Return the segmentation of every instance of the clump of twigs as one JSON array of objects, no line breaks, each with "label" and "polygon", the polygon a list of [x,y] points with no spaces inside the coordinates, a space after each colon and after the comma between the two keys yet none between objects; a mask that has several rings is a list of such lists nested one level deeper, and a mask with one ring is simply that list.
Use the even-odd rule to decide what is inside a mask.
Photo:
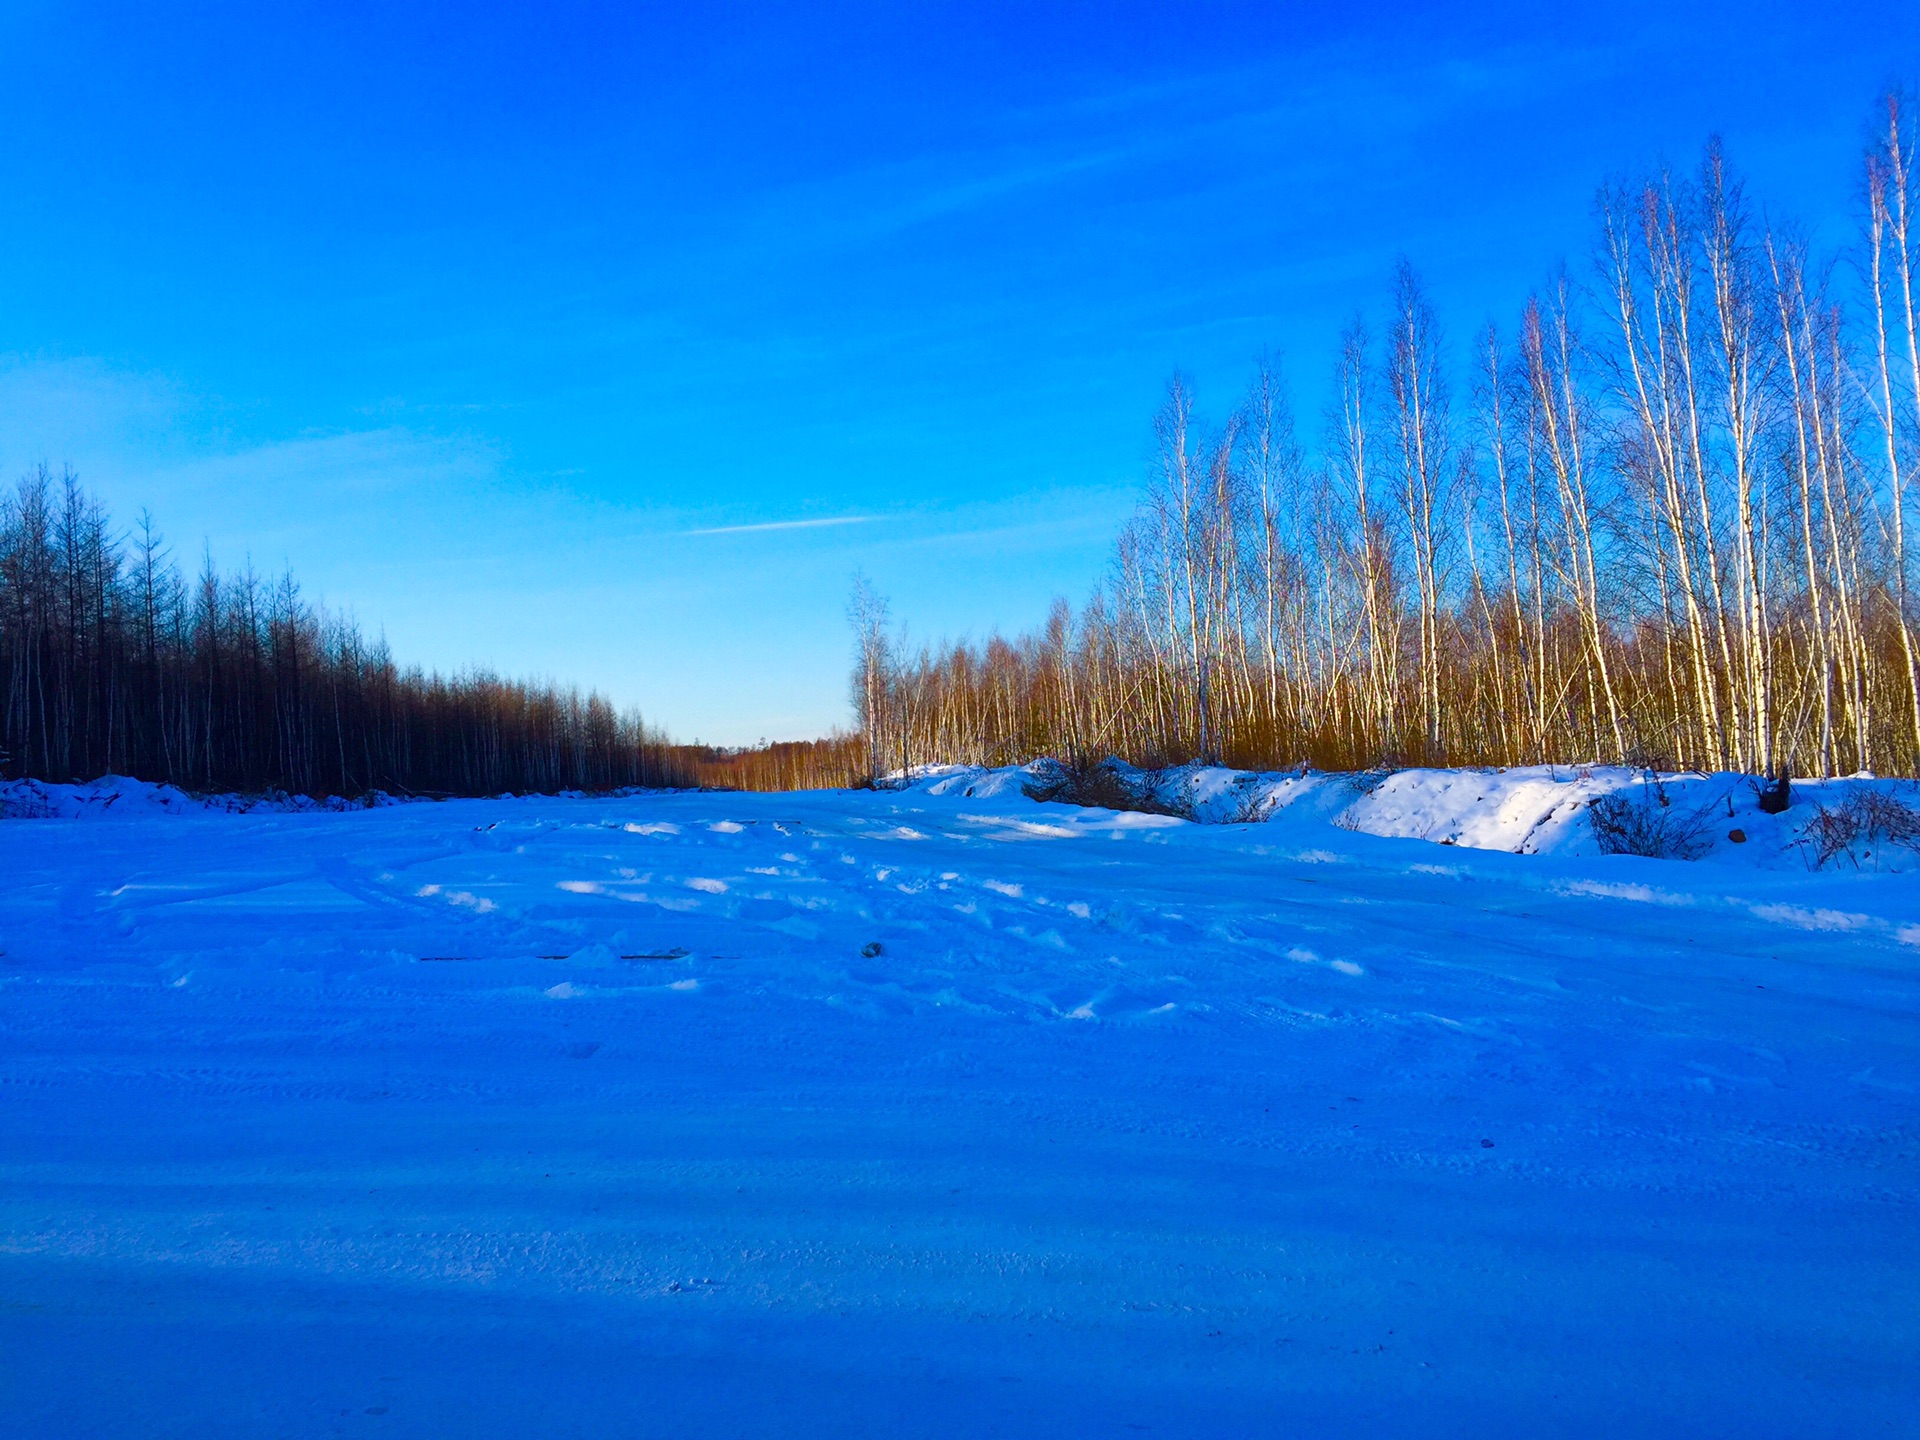
[{"label": "clump of twigs", "polygon": [[1223,823],[1232,824],[1251,824],[1264,822],[1271,817],[1277,807],[1276,797],[1263,787],[1258,775],[1242,775],[1234,780]]},{"label": "clump of twigs", "polygon": [[1357,794],[1362,796],[1369,795],[1380,788],[1390,778],[1399,771],[1399,767],[1387,764],[1381,764],[1368,769],[1351,772],[1346,778],[1347,785]]},{"label": "clump of twigs", "polygon": [[0,819],[35,819],[52,817],[55,812],[45,797],[36,792],[29,791],[16,796],[0,795]]},{"label": "clump of twigs", "polygon": [[1021,788],[1030,799],[1100,808],[1192,818],[1191,807],[1182,798],[1164,793],[1165,789],[1152,774],[1136,770],[1111,757],[1096,763],[1064,763],[1055,761],[1033,767],[1033,773]]},{"label": "clump of twigs", "polygon": [[1856,867],[1875,849],[1892,845],[1920,850],[1920,811],[1888,794],[1870,789],[1857,789],[1832,806],[1818,804],[1796,842],[1810,855],[1817,869],[1843,857]]},{"label": "clump of twigs", "polygon": [[1664,786],[1656,780],[1640,784],[1637,795],[1619,792],[1598,796],[1589,802],[1589,819],[1593,834],[1603,853],[1667,859],[1698,860],[1712,848],[1710,806],[1701,810],[1687,810],[1674,805]]}]

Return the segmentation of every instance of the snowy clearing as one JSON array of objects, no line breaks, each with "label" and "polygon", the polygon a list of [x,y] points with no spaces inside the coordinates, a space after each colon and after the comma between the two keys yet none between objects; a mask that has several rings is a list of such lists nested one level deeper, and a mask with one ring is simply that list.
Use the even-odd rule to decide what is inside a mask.
[{"label": "snowy clearing", "polygon": [[0,826],[0,1405],[21,1435],[155,1435],[1811,1435],[1914,1434],[1920,1396],[1920,883],[1866,862],[1810,871],[1785,828],[1755,828],[1696,864],[1594,854],[1551,786],[1601,781],[1414,771],[1365,789],[1321,776],[1259,826],[1031,803],[1010,771],[931,775],[904,792],[459,801],[326,813],[140,801]]}]

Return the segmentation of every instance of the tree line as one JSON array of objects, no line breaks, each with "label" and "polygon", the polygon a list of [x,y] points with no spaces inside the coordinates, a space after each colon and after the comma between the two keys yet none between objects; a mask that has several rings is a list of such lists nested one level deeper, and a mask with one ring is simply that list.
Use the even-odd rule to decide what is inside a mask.
[{"label": "tree line", "polygon": [[700,766],[635,713],[620,713],[599,694],[507,680],[482,670],[448,677],[398,665],[383,638],[370,641],[351,620],[307,604],[291,574],[265,581],[250,568],[223,575],[208,556],[194,575],[181,572],[147,514],[125,535],[69,469],[56,479],[43,465],[0,498],[0,756],[8,773],[64,782],[115,773],[207,791],[276,789],[319,796],[389,792],[466,795],[701,783]]},{"label": "tree line", "polygon": [[1311,443],[1302,439],[1279,368],[1266,363],[1224,424],[1203,426],[1189,384],[1176,378],[1155,423],[1157,462],[1142,505],[1117,541],[1109,577],[1077,613],[1061,602],[1041,629],[1015,638],[906,647],[869,590],[856,592],[853,694],[860,738],[878,772],[931,760],[1001,763],[1048,753],[1082,761],[1115,754],[1148,766],[1200,758],[1251,767],[1606,762],[1801,774],[1920,773],[1913,494],[1920,467],[1920,185],[1914,109],[1892,93],[1880,103],[1862,168],[1858,243],[1831,257],[1754,205],[1717,140],[1690,175],[1664,171],[1600,190],[1591,264],[1553,275],[1505,332],[1491,326],[1455,350],[1413,268],[1399,266],[1382,325],[1353,321],[1333,358],[1329,402]]}]

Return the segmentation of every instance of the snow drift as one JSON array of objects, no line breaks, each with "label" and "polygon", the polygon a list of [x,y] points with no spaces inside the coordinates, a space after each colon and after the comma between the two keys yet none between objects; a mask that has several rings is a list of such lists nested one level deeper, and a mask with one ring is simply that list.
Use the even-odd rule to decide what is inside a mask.
[{"label": "snow drift", "polygon": [[[1757,867],[1901,872],[1920,868],[1920,783],[1864,776],[1792,782],[1789,806],[1776,812],[1763,806],[1763,782],[1737,773],[1660,774],[1596,765],[1357,772],[1250,772],[1203,764],[1144,771],[1113,759],[1082,773],[1042,760],[1008,767],[926,766],[890,777],[890,788],[946,798],[996,800],[1011,798],[1161,814],[1203,824],[1332,825],[1355,833],[1520,854],[1581,858],[1613,854]],[[215,813],[333,813],[403,803],[382,791],[360,798],[224,794],[199,797],[171,786],[110,775],[81,785],[29,780],[0,783],[0,818],[86,819]],[[586,799],[582,792],[564,792],[558,799]]]},{"label": "snow drift", "polygon": [[1207,824],[1334,825],[1357,833],[1512,853],[1577,858],[1615,854],[1772,868],[1846,868],[1889,872],[1920,868],[1920,784],[1872,777],[1793,781],[1788,808],[1773,814],[1763,807],[1764,782],[1736,773],[1653,774],[1628,768],[1592,765],[1516,767],[1502,770],[1421,768],[1353,773],[1249,772],[1197,764],[1149,772],[1113,760],[1075,776],[1056,761],[1045,760],[1017,768],[924,767],[897,778],[905,787],[934,795],[995,798],[1011,794],[1167,814]]}]

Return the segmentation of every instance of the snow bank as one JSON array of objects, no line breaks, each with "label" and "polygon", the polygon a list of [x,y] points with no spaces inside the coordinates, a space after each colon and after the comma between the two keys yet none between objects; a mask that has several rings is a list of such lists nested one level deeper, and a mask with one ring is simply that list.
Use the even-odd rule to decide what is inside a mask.
[{"label": "snow bank", "polygon": [[1098,768],[1095,780],[1075,789],[1058,763],[1045,760],[1014,768],[924,767],[902,777],[908,788],[935,796],[998,799],[1012,794],[1156,811],[1207,824],[1331,824],[1357,833],[1512,853],[1581,858],[1613,853],[1716,862],[1752,868],[1844,868],[1885,872],[1920,869],[1920,783],[1866,776],[1793,782],[1790,807],[1775,815],[1761,809],[1760,781],[1735,773],[1653,775],[1631,768],[1590,765],[1517,767],[1509,769],[1415,769],[1355,773],[1249,772],[1199,764],[1146,772],[1113,760]]},{"label": "snow bank", "polygon": [[65,784],[29,779],[0,782],[0,819],[87,819],[197,814],[213,812],[333,813],[401,803],[397,798],[379,791],[366,798],[330,797],[323,800],[271,791],[257,795],[233,793],[194,795],[174,786],[109,775],[90,782]]},{"label": "snow bank", "polygon": [[[1149,811],[1209,825],[1266,824],[1297,828],[1331,825],[1350,832],[1475,849],[1576,859],[1619,853],[1766,869],[1843,869],[1879,872],[1920,871],[1920,783],[1863,776],[1793,782],[1790,807],[1775,815],[1761,809],[1760,782],[1739,773],[1650,775],[1634,769],[1591,765],[1328,773],[1308,771],[1252,772],[1196,764],[1149,772],[1110,760],[1089,775],[1073,776],[1057,761],[1041,760],[1017,767],[924,766],[892,777],[892,789],[955,801],[1062,801],[1095,808]],[[283,793],[194,795],[175,787],[110,775],[81,785],[25,780],[0,783],[0,819],[136,817],[217,813],[334,813],[401,803],[383,791],[366,798],[289,796]],[[553,799],[585,801],[582,792],[567,792]]]}]

